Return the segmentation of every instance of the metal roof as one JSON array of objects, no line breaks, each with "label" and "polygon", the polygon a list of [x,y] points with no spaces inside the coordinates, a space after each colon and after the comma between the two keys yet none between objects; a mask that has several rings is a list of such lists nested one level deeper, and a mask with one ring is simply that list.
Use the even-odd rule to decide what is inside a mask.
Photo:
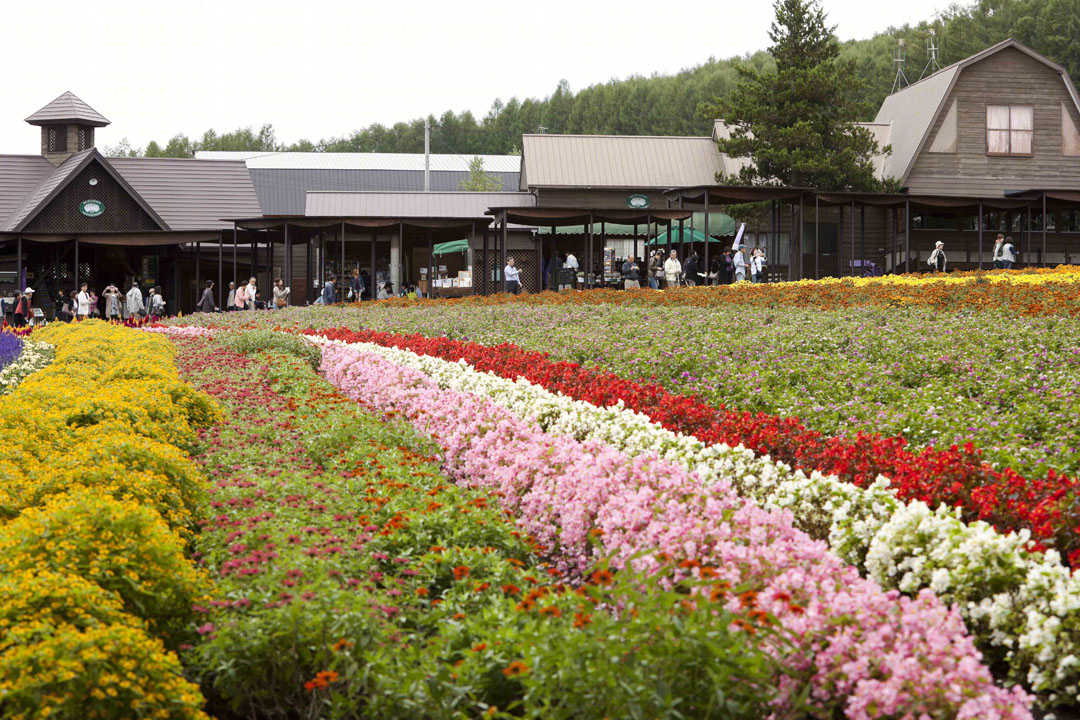
[{"label": "metal roof", "polygon": [[26,122],[33,125],[44,125],[69,122],[98,127],[103,127],[110,124],[109,120],[105,118],[68,90],[30,116],[26,118]]},{"label": "metal roof", "polygon": [[0,229],[7,227],[7,219],[22,206],[28,195],[57,169],[40,155],[0,155]]},{"label": "metal roof", "polygon": [[488,220],[485,214],[490,207],[534,207],[536,197],[529,193],[513,192],[457,192],[307,192],[306,217],[372,217],[480,219]]},{"label": "metal roof", "polygon": [[883,153],[883,149],[891,143],[891,139],[892,127],[891,123],[884,124],[872,123],[864,123],[859,122],[853,123],[856,127],[860,127],[869,131],[877,143],[878,151],[871,159],[874,166],[875,176],[880,179],[887,179],[887,164],[892,154]]},{"label": "metal roof", "polygon": [[522,135],[523,151],[521,184],[528,187],[579,188],[661,189],[714,184],[722,166],[716,143],[708,137],[537,135]]},{"label": "metal roof", "polygon": [[95,151],[91,148],[71,155],[24,196],[23,201],[16,210],[12,213],[3,227],[7,231],[12,231],[21,225],[30,216],[40,209],[47,199],[51,197],[72,174],[82,167],[84,163]]},{"label": "metal roof", "polygon": [[[306,207],[306,193],[310,191],[340,192],[363,191],[423,191],[425,174],[421,171],[399,170],[337,170],[315,169],[248,169],[264,215],[303,215]],[[469,172],[431,172],[431,191],[458,191],[460,182],[469,178]],[[501,181],[503,190],[516,190],[518,186],[518,174],[516,170],[512,173],[485,171],[486,175]]]},{"label": "metal roof", "polygon": [[[424,154],[400,153],[303,152],[253,152],[197,151],[196,160],[228,159],[245,161],[250,169],[364,170],[405,171],[424,171]],[[430,171],[435,172],[468,172],[470,163],[476,155],[460,154],[431,154],[430,159]],[[506,173],[518,173],[522,157],[514,155],[480,155],[485,172]]]},{"label": "metal roof", "polygon": [[891,125],[890,138],[893,153],[881,163],[883,176],[902,180],[913,163],[924,140],[942,107],[962,65],[958,62],[885,98],[872,125]]},{"label": "metal roof", "polygon": [[228,161],[197,161],[193,159],[153,158],[117,158],[107,160],[131,186],[162,218],[172,231],[232,229],[232,225],[221,218],[260,216],[262,211],[246,167],[242,162]]}]

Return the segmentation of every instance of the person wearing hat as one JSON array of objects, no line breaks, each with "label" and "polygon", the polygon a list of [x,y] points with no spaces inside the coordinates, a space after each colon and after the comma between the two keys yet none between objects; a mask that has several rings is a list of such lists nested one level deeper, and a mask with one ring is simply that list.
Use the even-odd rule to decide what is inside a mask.
[{"label": "person wearing hat", "polygon": [[947,260],[944,250],[944,243],[941,241],[937,241],[934,249],[927,261],[928,265],[934,268],[936,272],[946,272]]},{"label": "person wearing hat", "polygon": [[14,326],[18,328],[26,326],[28,317],[32,314],[31,304],[34,291],[32,287],[27,287],[18,297],[14,314]]}]

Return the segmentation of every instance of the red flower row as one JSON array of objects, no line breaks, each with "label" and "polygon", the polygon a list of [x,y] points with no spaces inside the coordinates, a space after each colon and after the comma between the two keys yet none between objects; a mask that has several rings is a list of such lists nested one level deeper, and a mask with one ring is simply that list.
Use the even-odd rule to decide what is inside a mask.
[{"label": "red flower row", "polygon": [[550,359],[547,355],[506,344],[492,347],[447,339],[342,328],[307,332],[347,342],[369,342],[453,361],[464,360],[477,369],[511,379],[522,377],[549,390],[603,407],[622,401],[626,407],[644,414],[667,429],[695,436],[704,442],[742,446],[805,471],[818,470],[864,487],[883,474],[890,479],[899,497],[906,500],[923,500],[933,507],[943,503],[960,508],[966,520],[986,520],[1002,532],[1029,528],[1038,548],[1056,547],[1074,568],[1080,566],[1080,481],[1051,471],[1045,478],[1025,478],[1010,469],[998,471],[982,460],[981,453],[971,445],[909,450],[904,437],[860,433],[851,438],[828,437],[805,426],[798,419],[712,406],[700,398],[669,393],[657,384],[632,381],[597,369],[586,369],[575,363]]}]

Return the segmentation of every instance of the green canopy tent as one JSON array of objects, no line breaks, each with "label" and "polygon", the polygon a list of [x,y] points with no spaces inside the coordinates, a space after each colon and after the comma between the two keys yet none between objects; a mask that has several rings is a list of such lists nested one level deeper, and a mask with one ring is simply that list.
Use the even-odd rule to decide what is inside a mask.
[{"label": "green canopy tent", "polygon": [[[722,236],[735,236],[737,225],[735,220],[726,214],[718,212],[709,212],[710,234],[715,237]],[[635,226],[615,223],[606,223],[603,228],[609,238],[614,236],[629,237],[634,235]],[[693,213],[693,222],[689,218],[683,223],[687,230],[687,239],[689,242],[689,228],[692,224],[696,231],[704,228],[704,213]],[[584,231],[581,225],[556,226],[555,231],[557,235],[581,235]],[[638,236],[644,236],[647,231],[646,225],[642,223],[637,226]],[[552,228],[540,226],[537,234],[545,235],[550,234]],[[599,235],[602,223],[596,222],[594,228],[594,234]],[[700,237],[698,241],[704,242],[703,231]],[[678,223],[673,221],[673,232]],[[666,222],[661,222],[661,227],[665,226]]]},{"label": "green canopy tent", "polygon": [[467,252],[469,245],[469,240],[464,239],[435,244],[433,247],[433,254],[436,256],[459,252]]},{"label": "green canopy tent", "polygon": [[[670,234],[670,240],[667,232],[660,233],[656,238],[649,239],[649,246],[676,244],[677,245],[683,242],[690,243],[704,243],[706,240],[703,229],[696,228],[684,227],[682,236],[680,236],[678,227],[673,227]],[[710,227],[710,242],[717,243],[727,242],[727,241],[717,237],[715,235],[725,235],[730,233],[712,233],[712,227]]]}]

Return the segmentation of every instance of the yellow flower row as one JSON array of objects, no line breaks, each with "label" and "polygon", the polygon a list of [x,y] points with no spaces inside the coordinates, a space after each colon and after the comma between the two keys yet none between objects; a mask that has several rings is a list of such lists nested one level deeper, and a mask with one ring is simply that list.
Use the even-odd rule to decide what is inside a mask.
[{"label": "yellow flower row", "polygon": [[184,554],[205,489],[199,471],[183,451],[193,446],[198,428],[220,420],[218,407],[178,379],[171,343],[159,336],[93,321],[74,325],[50,326],[34,336],[56,346],[55,362],[26,379],[14,392],[0,400],[0,430],[6,439],[0,451],[0,685],[5,717],[122,718],[134,717],[205,718],[198,688],[185,680],[174,650],[189,632],[192,604],[204,601],[209,581]]},{"label": "yellow flower row", "polygon": [[1080,266],[1072,265],[1050,268],[1039,268],[1020,271],[936,273],[889,275],[878,277],[828,278],[794,281],[793,285],[813,287],[845,285],[860,288],[920,287],[932,284],[963,285],[984,282],[1024,285],[1071,284],[1080,283]]}]

